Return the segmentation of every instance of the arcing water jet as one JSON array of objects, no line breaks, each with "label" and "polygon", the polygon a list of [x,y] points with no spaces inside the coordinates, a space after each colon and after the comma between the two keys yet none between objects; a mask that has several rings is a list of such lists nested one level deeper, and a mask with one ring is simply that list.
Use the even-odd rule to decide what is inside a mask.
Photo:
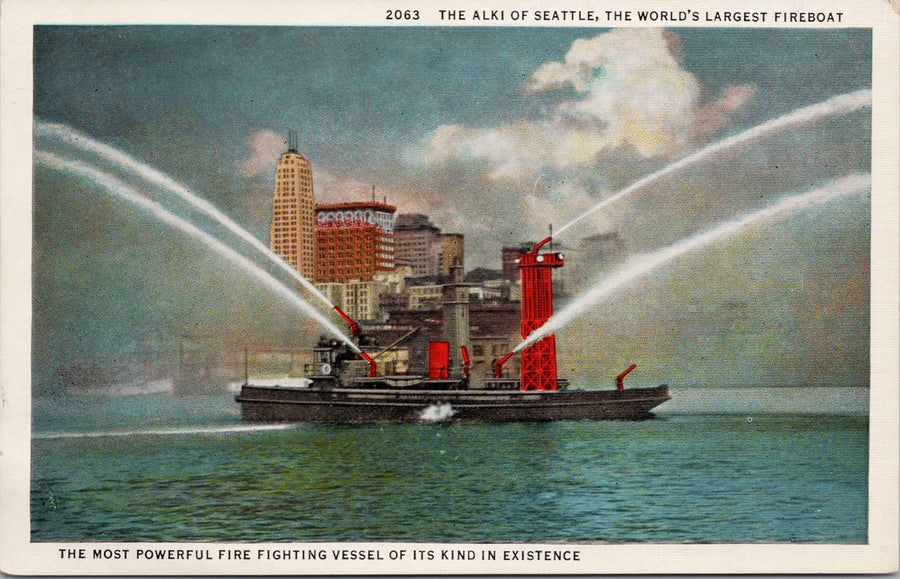
[{"label": "arcing water jet", "polygon": [[832,181],[820,188],[806,193],[790,197],[765,208],[725,223],[715,228],[651,253],[638,255],[630,259],[619,268],[603,279],[570,305],[551,317],[513,349],[513,353],[521,351],[530,345],[562,328],[575,318],[628,285],[690,252],[698,250],[711,243],[727,239],[752,226],[783,219],[815,205],[871,188],[871,179],[869,175],[853,175]]},{"label": "arcing water jet", "polygon": [[334,308],[334,304],[305,277],[287,263],[280,256],[210,203],[196,195],[166,174],[139,161],[127,154],[64,125],[36,121],[35,126],[35,134],[39,137],[57,139],[85,151],[96,154],[133,173],[150,183],[176,195],[198,210],[225,227],[234,234],[251,245],[273,263],[301,284],[305,289],[324,303],[330,308]]},{"label": "arcing water jet", "polygon": [[208,233],[170,212],[159,204],[146,198],[117,178],[79,161],[66,160],[46,151],[35,151],[35,161],[54,169],[71,173],[94,182],[113,194],[133,204],[150,213],[160,221],[205,244],[222,256],[239,266],[265,285],[274,292],[287,300],[356,352],[361,352],[355,343],[342,332],[326,317],[293,291],[256,264]]},{"label": "arcing water jet", "polygon": [[871,105],[872,94],[869,88],[837,96],[822,102],[802,108],[757,126],[737,135],[728,137],[674,162],[660,170],[644,177],[597,204],[586,212],[566,224],[555,233],[556,238],[580,221],[627,195],[643,188],[675,172],[692,165],[722,151],[749,141],[792,127],[808,123],[827,116],[849,113]]}]

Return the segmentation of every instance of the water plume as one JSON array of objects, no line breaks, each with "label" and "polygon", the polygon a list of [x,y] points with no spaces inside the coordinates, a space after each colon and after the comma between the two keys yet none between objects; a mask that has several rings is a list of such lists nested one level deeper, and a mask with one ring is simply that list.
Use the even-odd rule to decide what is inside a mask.
[{"label": "water plume", "polygon": [[678,171],[704,160],[720,152],[736,146],[794,126],[805,124],[828,116],[849,113],[871,105],[872,101],[871,89],[864,89],[837,96],[822,102],[799,109],[764,123],[739,134],[720,140],[676,161],[657,171],[640,179],[627,187],[600,202],[584,213],[563,226],[556,232],[555,237],[559,236],[572,226],[596,212],[624,197]]},{"label": "water plume", "polygon": [[859,192],[871,187],[870,175],[851,175],[831,182],[815,190],[788,198],[757,211],[727,222],[715,228],[656,251],[635,256],[600,281],[568,306],[550,318],[517,346],[513,351],[518,352],[535,342],[560,329],[588,309],[638,280],[688,253],[698,250],[709,244],[730,238],[750,227],[764,223],[784,219],[813,206],[847,195]]},{"label": "water plume", "polygon": [[325,316],[296,293],[255,263],[210,234],[185,220],[171,213],[161,205],[141,195],[121,180],[111,175],[79,161],[64,159],[52,153],[38,150],[35,154],[35,161],[54,169],[71,173],[94,182],[111,193],[147,211],[160,221],[203,243],[225,258],[243,269],[275,293],[282,297],[318,323],[329,332],[350,346],[354,351],[359,352],[359,348]]},{"label": "water plume", "polygon": [[138,176],[148,182],[178,196],[199,211],[210,217],[253,247],[304,287],[309,292],[331,308],[335,307],[320,290],[281,257],[212,204],[198,196],[166,174],[141,162],[127,154],[92,138],[70,127],[60,124],[35,121],[35,134],[39,137],[56,139],[85,151],[95,154]]},{"label": "water plume", "polygon": [[422,410],[418,416],[419,420],[426,422],[441,422],[449,420],[456,412],[448,402],[444,404],[432,404]]}]

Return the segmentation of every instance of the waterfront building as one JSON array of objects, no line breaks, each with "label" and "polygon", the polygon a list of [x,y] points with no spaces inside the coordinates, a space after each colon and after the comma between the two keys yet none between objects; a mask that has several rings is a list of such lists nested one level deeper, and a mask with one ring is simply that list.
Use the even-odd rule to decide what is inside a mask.
[{"label": "waterfront building", "polygon": [[405,292],[393,293],[384,293],[380,296],[379,301],[380,307],[382,312],[400,309],[409,309],[409,293]]},{"label": "waterfront building", "polygon": [[404,292],[405,287],[403,278],[395,272],[379,272],[374,275],[372,280],[364,280],[354,279],[345,283],[335,282],[316,283],[316,286],[331,303],[341,309],[350,317],[358,321],[367,321],[378,320],[382,319],[382,312],[385,308],[406,307],[409,299]]},{"label": "waterfront building", "polygon": [[[469,309],[471,377],[491,374],[492,362],[508,353],[520,342],[521,304],[512,302],[500,302],[488,304],[471,304]],[[404,308],[387,310],[389,327],[396,328],[395,334],[400,335],[413,328],[418,330],[400,344],[410,350],[410,373],[428,373],[428,345],[430,341],[446,339],[444,323],[445,313],[441,303],[434,308],[417,310]],[[513,376],[519,373],[520,365],[519,356],[514,356],[504,367],[504,372]],[[472,387],[481,386],[476,379]],[[383,343],[391,343],[385,338]]]},{"label": "waterfront building", "polygon": [[366,281],[354,280],[344,284],[344,294],[343,309],[349,317],[357,321],[370,320],[378,320],[381,316],[380,311],[379,290],[380,288],[378,283],[373,281]]},{"label": "waterfront building", "polygon": [[509,301],[521,301],[522,296],[521,285],[521,281],[510,281],[503,278],[498,280],[488,280],[484,281],[479,285],[471,287],[469,291],[471,297],[480,301],[500,300]]},{"label": "waterfront building", "polygon": [[371,281],[377,273],[393,271],[395,262],[394,247],[394,215],[396,208],[387,204],[374,202],[352,202],[350,203],[324,204],[316,205],[316,220],[317,262],[316,279],[320,282],[337,282],[344,283],[352,280]]},{"label": "waterfront building", "polygon": [[292,138],[288,151],[282,154],[276,166],[275,185],[270,233],[270,247],[288,263],[308,279],[313,279],[316,274],[316,239],[314,209],[314,195],[312,169],[310,161],[296,150],[296,146]]},{"label": "waterfront building", "polygon": [[441,285],[420,285],[416,286],[411,286],[406,289],[409,296],[409,308],[413,310],[419,310],[434,309],[440,307],[442,301],[443,291]]},{"label": "waterfront building", "polygon": [[394,238],[395,246],[395,254],[397,261],[409,267],[414,277],[437,277],[441,272],[441,265],[440,258],[443,248],[443,237],[439,228],[432,224],[427,215],[419,214],[400,214],[397,218]]},{"label": "waterfront building", "polygon": [[[493,362],[503,357],[513,349],[522,340],[517,336],[483,334],[485,333],[473,333],[471,338],[472,350],[470,354],[471,362],[471,374],[481,376],[493,374]],[[518,376],[521,372],[521,356],[513,356],[503,367],[504,373],[509,376]]]},{"label": "waterfront building", "polygon": [[342,309],[344,308],[344,284],[333,282],[327,282],[325,283],[316,283],[315,286],[326,298],[330,303]]},{"label": "waterfront building", "polygon": [[381,288],[382,293],[389,294],[402,294],[405,290],[405,277],[399,271],[384,271],[378,272],[373,276],[373,281],[379,283]]}]

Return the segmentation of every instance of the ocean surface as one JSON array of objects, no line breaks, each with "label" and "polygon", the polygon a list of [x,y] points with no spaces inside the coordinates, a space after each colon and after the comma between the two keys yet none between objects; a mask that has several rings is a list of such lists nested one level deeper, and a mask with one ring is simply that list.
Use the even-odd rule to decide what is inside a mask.
[{"label": "ocean surface", "polygon": [[242,423],[232,395],[176,396],[168,391],[129,396],[75,396],[33,399],[31,541],[76,542],[91,541],[260,542],[351,541],[577,542],[584,543],[661,542],[865,543],[867,539],[868,401],[866,388],[676,389],[654,419],[635,421],[565,422],[486,425],[441,423],[400,425],[259,425]]}]

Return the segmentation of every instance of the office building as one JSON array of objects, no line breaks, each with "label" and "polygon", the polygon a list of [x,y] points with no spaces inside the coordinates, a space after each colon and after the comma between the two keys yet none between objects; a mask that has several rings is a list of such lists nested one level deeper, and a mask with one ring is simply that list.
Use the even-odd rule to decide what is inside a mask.
[{"label": "office building", "polygon": [[288,151],[282,154],[276,166],[276,181],[270,230],[270,247],[288,263],[309,279],[313,279],[316,274],[316,239],[314,209],[314,194],[311,162],[301,154],[297,152],[295,144],[291,141]]},{"label": "office building", "polygon": [[440,229],[430,222],[428,216],[421,214],[402,214],[397,217],[396,229],[394,237],[395,245],[395,256],[398,263],[408,266],[415,277],[438,276],[441,272],[440,256],[443,249],[443,239]]},{"label": "office building", "polygon": [[372,202],[354,202],[316,205],[316,222],[317,262],[316,279],[319,283],[334,282],[345,283],[352,280],[371,281],[378,272],[391,272],[394,268],[394,215],[396,208],[387,204]]}]

